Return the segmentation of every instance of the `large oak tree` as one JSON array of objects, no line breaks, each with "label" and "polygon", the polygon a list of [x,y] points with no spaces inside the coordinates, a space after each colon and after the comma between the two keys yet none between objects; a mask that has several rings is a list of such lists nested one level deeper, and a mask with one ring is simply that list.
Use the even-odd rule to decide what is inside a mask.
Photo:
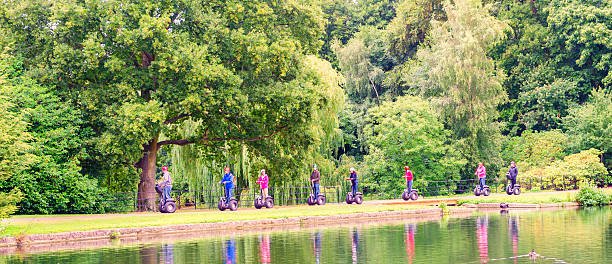
[{"label": "large oak tree", "polygon": [[[281,141],[295,149],[308,143],[308,135],[300,132],[314,110],[326,100],[324,93],[320,93],[321,83],[316,71],[303,62],[306,55],[318,52],[324,22],[321,11],[316,2],[301,0],[255,0],[249,1],[227,0],[192,1],[188,0],[114,1],[57,1],[34,0],[30,1],[8,1],[0,10],[0,23],[14,32],[16,41],[15,52],[24,57],[24,67],[30,77],[57,88],[58,93],[81,108],[97,135],[95,142],[106,159],[114,159],[119,166],[132,166],[139,170],[139,210],[153,209],[155,195],[153,191],[157,151],[164,145],[202,144],[221,147],[230,142],[239,142],[257,147],[264,145],[256,142],[275,137],[292,139]],[[197,124],[196,134],[188,138],[180,137],[179,129],[185,121]]]}]

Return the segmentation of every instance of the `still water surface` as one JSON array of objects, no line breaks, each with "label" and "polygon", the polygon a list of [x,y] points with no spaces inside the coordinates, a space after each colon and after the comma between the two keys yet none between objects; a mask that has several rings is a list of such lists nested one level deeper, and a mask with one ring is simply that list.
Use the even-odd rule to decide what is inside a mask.
[{"label": "still water surface", "polygon": [[[72,263],[77,264],[100,263],[140,263],[144,264],[157,263],[446,263],[612,263],[612,208],[605,207],[592,209],[521,212],[480,212],[471,217],[461,218],[444,218],[438,221],[419,222],[411,220],[389,224],[350,225],[336,227],[318,228],[224,237],[212,237],[180,242],[133,245],[121,245],[108,248],[8,256],[0,257],[0,263]],[[527,254],[533,249],[542,256],[532,261]]]}]

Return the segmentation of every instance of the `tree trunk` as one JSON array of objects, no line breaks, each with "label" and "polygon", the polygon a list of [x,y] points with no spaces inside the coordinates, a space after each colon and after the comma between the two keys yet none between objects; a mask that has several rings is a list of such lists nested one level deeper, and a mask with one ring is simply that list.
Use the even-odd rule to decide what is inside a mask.
[{"label": "tree trunk", "polygon": [[157,194],[155,190],[155,179],[157,147],[158,138],[156,137],[150,141],[149,144],[144,146],[143,155],[142,159],[136,164],[137,168],[141,169],[140,176],[140,181],[138,185],[138,192],[137,196],[138,200],[137,207],[138,205],[138,211],[146,211],[155,210],[156,206],[155,202],[157,197]]}]

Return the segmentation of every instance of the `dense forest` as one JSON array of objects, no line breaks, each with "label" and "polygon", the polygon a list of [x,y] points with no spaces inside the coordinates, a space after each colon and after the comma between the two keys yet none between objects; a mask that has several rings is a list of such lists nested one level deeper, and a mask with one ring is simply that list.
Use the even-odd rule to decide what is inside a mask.
[{"label": "dense forest", "polygon": [[272,186],[305,186],[313,163],[320,168],[323,185],[341,185],[351,166],[358,170],[361,188],[368,195],[387,197],[403,189],[402,167],[409,164],[416,177],[416,185],[430,180],[472,179],[478,162],[484,162],[490,177],[503,177],[510,161],[517,162],[520,177],[590,176],[609,173],[612,169],[612,2],[607,0],[241,0],[88,1],[5,0],[0,10],[0,214],[96,213],[104,210],[95,198],[101,193],[138,192],[139,210],[153,209],[156,195],[153,190],[160,166],[168,166],[174,178],[174,189],[193,190],[215,188],[226,165],[238,176],[238,187],[252,187],[260,169],[267,169]]}]

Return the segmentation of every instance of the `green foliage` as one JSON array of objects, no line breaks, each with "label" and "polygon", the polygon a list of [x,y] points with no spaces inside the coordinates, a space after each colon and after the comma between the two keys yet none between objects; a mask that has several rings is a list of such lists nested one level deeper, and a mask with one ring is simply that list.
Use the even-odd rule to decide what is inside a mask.
[{"label": "green foliage", "polygon": [[438,0],[404,0],[399,2],[396,11],[397,15],[389,24],[387,28],[390,41],[390,52],[396,56],[402,58],[406,58],[415,54],[420,44],[424,42],[431,28],[431,22],[445,20],[446,16],[443,9],[442,1]]},{"label": "green foliage", "polygon": [[502,39],[505,31],[509,29],[507,25],[489,14],[489,7],[485,7],[477,0],[460,0],[453,3],[445,2],[446,22],[434,22],[427,48],[419,50],[418,55],[423,70],[414,75],[423,96],[431,98],[435,106],[440,110],[441,120],[452,132],[453,142],[470,165],[463,170],[464,177],[472,177],[477,162],[484,161],[486,166],[494,165],[493,171],[499,163],[499,124],[495,121],[498,117],[497,107],[506,100],[507,96],[502,86],[504,74],[495,68],[495,62],[487,56],[486,51],[491,44]]},{"label": "green foliage", "polygon": [[595,185],[586,182],[581,184],[578,192],[576,196],[576,201],[584,206],[589,206],[608,205],[611,199],[603,191],[598,189]]},{"label": "green foliage", "polygon": [[497,44],[491,51],[491,55],[495,58],[508,77],[504,85],[510,97],[510,102],[502,107],[502,114],[507,121],[507,131],[512,134],[520,134],[521,130],[528,129],[542,130],[560,128],[562,118],[568,114],[568,109],[575,104],[584,102],[593,88],[610,87],[610,56],[612,48],[610,39],[612,32],[610,11],[612,7],[609,1],[550,0],[542,1],[523,1],[499,0],[494,2],[498,8],[496,12],[498,17],[507,21],[513,29],[513,34],[508,33],[508,40]]},{"label": "green foliage", "polygon": [[564,126],[572,140],[571,148],[575,150],[579,150],[591,148],[595,148],[602,151],[602,159],[607,166],[608,170],[612,170],[612,92],[603,90],[593,90],[589,102],[581,106],[570,110],[570,114],[564,119]]},{"label": "green foliage", "polygon": [[[520,137],[510,137],[505,142],[502,151],[502,158],[507,166],[512,160],[516,163],[519,170],[527,171],[533,168],[543,168],[562,158],[566,155],[568,136],[559,130],[555,130],[539,132],[534,132],[526,129]],[[504,178],[507,171],[507,167],[502,167],[499,174],[500,177]]]},{"label": "green foliage", "polygon": [[362,185],[367,190],[387,197],[401,191],[406,186],[403,177],[403,166],[409,165],[415,176],[415,186],[421,185],[424,181],[436,180],[455,179],[459,177],[457,168],[465,165],[465,161],[459,158],[456,152],[448,145],[450,132],[444,128],[428,102],[418,97],[412,96],[399,97],[393,102],[384,102],[381,106],[370,109],[367,119],[367,124],[364,130],[368,149],[368,153],[364,158],[364,180]]},{"label": "green foliage", "polygon": [[519,173],[518,180],[525,182],[531,182],[536,188],[555,189],[561,189],[568,188],[576,183],[587,181],[594,175],[608,173],[605,167],[600,161],[598,156],[602,152],[593,148],[579,153],[569,155],[560,160],[555,161],[545,167],[533,168],[523,173]]}]

